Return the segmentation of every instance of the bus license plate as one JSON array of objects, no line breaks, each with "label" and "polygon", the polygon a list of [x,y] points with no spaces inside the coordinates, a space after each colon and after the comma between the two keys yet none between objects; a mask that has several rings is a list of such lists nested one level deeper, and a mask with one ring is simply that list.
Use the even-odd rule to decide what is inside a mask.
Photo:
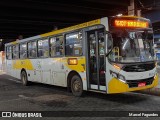
[{"label": "bus license plate", "polygon": [[141,87],[146,86],[146,82],[141,82],[143,83],[138,83],[138,87]]}]

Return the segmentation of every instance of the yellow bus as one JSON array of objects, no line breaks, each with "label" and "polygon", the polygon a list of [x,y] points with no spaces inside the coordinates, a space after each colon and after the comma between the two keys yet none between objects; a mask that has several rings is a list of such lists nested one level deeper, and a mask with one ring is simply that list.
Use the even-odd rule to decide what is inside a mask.
[{"label": "yellow bus", "polygon": [[151,88],[158,84],[158,76],[156,70],[156,63],[154,55],[153,40],[153,32],[151,24],[149,20],[145,18],[140,17],[126,16],[115,16],[113,17],[106,17],[98,19],[62,29],[57,30],[47,33],[28,38],[13,42],[5,44],[6,58],[6,72],[10,75],[14,77],[22,80],[23,85],[28,85],[29,82],[36,82],[58,86],[66,87],[72,91],[73,95],[77,96],[81,96],[84,91],[92,91],[106,93],[106,94],[119,93],[139,90]]}]

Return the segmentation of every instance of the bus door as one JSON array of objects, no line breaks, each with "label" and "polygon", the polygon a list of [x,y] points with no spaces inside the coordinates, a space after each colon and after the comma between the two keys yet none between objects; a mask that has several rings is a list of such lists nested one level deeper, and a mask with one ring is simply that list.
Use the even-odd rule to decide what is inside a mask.
[{"label": "bus door", "polygon": [[105,38],[104,29],[97,29],[99,30],[95,30],[87,31],[87,37],[86,35],[87,41],[87,47],[88,51],[87,56],[88,59],[87,60],[88,65],[87,76],[88,89],[93,90],[97,90],[106,91],[106,87],[105,74],[105,56]]}]

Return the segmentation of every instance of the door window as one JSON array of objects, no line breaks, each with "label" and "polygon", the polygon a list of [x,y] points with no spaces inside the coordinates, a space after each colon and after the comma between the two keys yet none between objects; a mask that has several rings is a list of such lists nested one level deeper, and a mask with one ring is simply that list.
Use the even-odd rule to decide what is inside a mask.
[{"label": "door window", "polygon": [[88,48],[89,54],[89,82],[90,84],[99,85],[105,85],[105,60],[104,62],[105,58],[105,42],[104,31],[103,29],[101,30],[91,31],[87,33],[88,43],[89,43],[88,46],[89,50]]}]

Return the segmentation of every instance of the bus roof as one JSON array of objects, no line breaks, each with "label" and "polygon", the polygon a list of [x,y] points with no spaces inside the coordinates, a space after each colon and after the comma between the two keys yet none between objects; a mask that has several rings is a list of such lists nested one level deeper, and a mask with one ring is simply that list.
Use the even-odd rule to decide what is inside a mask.
[{"label": "bus roof", "polygon": [[[69,27],[57,30],[56,30],[46,33],[31,37],[20,40],[14,41],[15,42],[6,43],[5,46],[9,45],[13,45],[18,43],[27,42],[27,41],[41,38],[51,36],[58,34],[59,34],[75,30],[91,26],[96,25],[101,23],[101,19],[98,19],[94,20],[87,22],[76,25]],[[135,16],[112,16],[112,18],[126,18],[124,17],[129,18],[134,18],[132,19],[136,18],[140,18],[144,19],[146,18]],[[147,18],[146,20],[148,20]]]},{"label": "bus roof", "polygon": [[7,43],[4,45],[8,46],[6,45],[12,45],[23,42],[27,42],[27,41],[41,38],[51,36],[58,34],[67,32],[83,28],[90,26],[96,25],[101,23],[100,22],[101,19],[97,19],[95,20],[94,20],[80,24],[65,28],[57,30],[56,30],[46,33],[31,37],[20,40],[15,41],[13,42]]}]

